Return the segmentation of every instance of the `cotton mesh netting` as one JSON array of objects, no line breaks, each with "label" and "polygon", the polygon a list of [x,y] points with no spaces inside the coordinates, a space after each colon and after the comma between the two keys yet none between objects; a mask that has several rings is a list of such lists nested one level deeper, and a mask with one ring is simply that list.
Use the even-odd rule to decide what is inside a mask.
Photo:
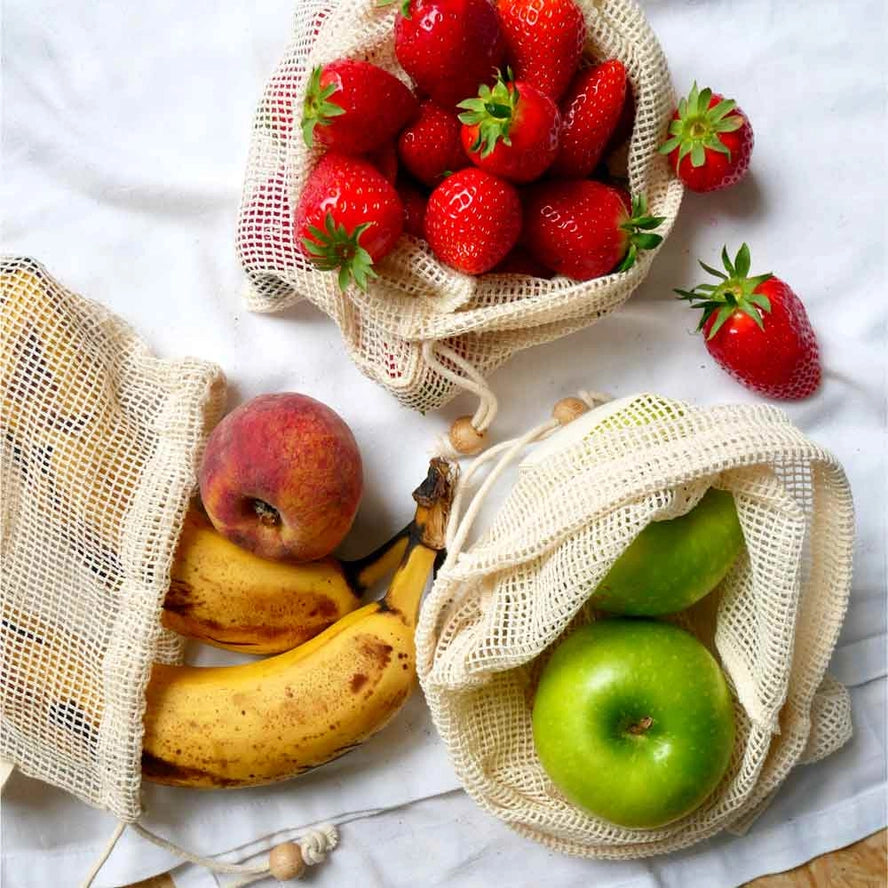
[{"label": "cotton mesh netting", "polygon": [[60,787],[128,822],[138,818],[144,693],[153,660],[175,662],[181,657],[181,640],[161,628],[159,619],[180,526],[196,482],[196,468],[206,433],[221,413],[225,386],[217,367],[197,360],[165,361],[154,359],[134,332],[102,307],[68,291],[33,260],[12,258],[0,261],[2,483],[2,612],[0,618],[2,649],[0,754],[25,773]]},{"label": "cotton mesh netting", "polygon": [[[436,363],[461,374],[447,348],[485,377],[516,351],[552,340],[588,326],[623,304],[646,276],[657,251],[642,253],[637,264],[627,272],[579,283],[560,276],[551,280],[515,275],[464,276],[438,262],[424,241],[406,235],[378,266],[379,278],[371,282],[365,294],[353,286],[339,293],[335,274],[316,270],[295,246],[293,212],[307,177],[320,154],[305,147],[299,125],[307,78],[312,68],[345,57],[370,61],[407,81],[394,56],[393,23],[398,4],[379,10],[373,0],[302,0],[297,4],[290,45],[267,85],[256,113],[238,225],[237,250],[248,277],[247,304],[252,310],[274,313],[305,297],[332,318],[339,327],[349,355],[361,371],[385,387],[403,403],[422,412],[439,408],[460,391],[460,385],[438,369]],[[665,56],[639,8],[632,0],[578,0],[588,25],[588,53],[599,59],[617,57],[626,65],[637,109],[628,155],[628,177],[632,193],[646,195],[651,214],[666,218],[658,232],[666,237],[677,215],[683,189],[657,151],[675,104]],[[439,359],[423,351],[423,342],[443,346]]]},{"label": "cotton mesh netting", "polygon": [[[464,788],[482,807],[521,832],[559,851],[588,857],[633,858],[673,851],[727,829],[742,832],[765,806],[795,763],[816,761],[841,746],[851,735],[850,702],[846,689],[825,673],[844,615],[850,589],[854,523],[851,496],[843,470],[831,455],[807,440],[778,409],[767,406],[729,406],[704,409],[646,394],[590,412],[544,442],[518,469],[517,478],[489,527],[462,552],[451,552],[424,605],[417,634],[418,672],[437,728]],[[535,681],[554,645],[575,626],[597,618],[593,591],[616,559],[648,523],[686,514],[712,485],[733,493],[746,548],[716,591],[673,619],[699,637],[719,660],[734,696],[737,734],[729,770],[715,792],[692,814],[657,830],[626,830],[589,815],[568,802],[547,777],[533,748],[531,717]]]}]

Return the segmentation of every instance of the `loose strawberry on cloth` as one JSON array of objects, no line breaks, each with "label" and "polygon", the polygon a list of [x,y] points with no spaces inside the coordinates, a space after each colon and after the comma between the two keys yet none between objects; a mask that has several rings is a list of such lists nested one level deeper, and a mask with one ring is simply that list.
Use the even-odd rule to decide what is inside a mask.
[{"label": "loose strawberry on cloth", "polygon": [[701,284],[691,291],[677,290],[678,296],[703,312],[698,329],[702,331],[707,350],[723,368],[743,385],[769,398],[795,400],[810,396],[820,386],[821,372],[817,340],[803,304],[790,287],[770,273],[749,277],[751,259],[748,246],[744,243],[732,262],[725,248],[722,253],[724,272],[702,263],[703,269],[716,277],[718,284]]},{"label": "loose strawberry on cloth", "polygon": [[659,147],[660,154],[667,154],[671,165],[685,186],[694,191],[706,192],[724,189],[739,182],[747,171],[754,143],[754,136],[749,120],[733,100],[729,100],[707,88],[700,91],[695,82],[688,97],[681,100],[669,128],[670,138]]}]

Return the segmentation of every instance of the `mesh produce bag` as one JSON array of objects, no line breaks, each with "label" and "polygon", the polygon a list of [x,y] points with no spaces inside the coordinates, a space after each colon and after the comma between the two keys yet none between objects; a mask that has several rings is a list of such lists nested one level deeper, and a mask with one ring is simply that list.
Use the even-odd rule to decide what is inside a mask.
[{"label": "mesh produce bag", "polygon": [[[635,858],[676,850],[728,828],[742,832],[762,809],[796,763],[815,761],[840,747],[852,734],[847,690],[825,674],[845,612],[850,587],[853,539],[853,505],[844,472],[832,456],[807,440],[780,411],[768,406],[729,406],[703,409],[645,394],[599,407],[558,431],[554,419],[517,440],[493,447],[473,464],[454,503],[447,559],[422,610],[417,636],[418,672],[436,725],[465,789],[481,806],[521,832],[561,852],[590,857]],[[697,635],[719,660],[734,696],[737,734],[729,769],[714,793],[694,813],[659,829],[627,830],[590,815],[569,803],[548,779],[533,748],[531,717],[535,681],[553,646],[573,627],[596,618],[593,591],[614,561],[648,523],[686,514],[712,485],[733,493],[746,547],[717,590],[674,619]],[[467,546],[470,525],[491,485],[527,442],[550,435],[518,468],[517,479],[487,530]],[[497,457],[501,460],[478,490],[461,522],[458,515],[475,468]]]},{"label": "mesh produce bag", "polygon": [[[299,127],[308,75],[313,67],[344,57],[368,60],[406,80],[394,57],[393,24],[398,4],[379,10],[374,0],[301,0],[297,5],[291,43],[267,86],[257,111],[238,225],[237,249],[250,281],[247,296],[248,308],[262,312],[278,311],[306,297],[338,324],[351,358],[363,372],[393,393],[403,403],[422,412],[440,407],[464,388],[483,396],[473,424],[483,432],[495,414],[495,400],[487,395],[484,377],[517,350],[546,342],[588,326],[623,303],[646,276],[656,251],[644,253],[629,271],[581,283],[561,277],[550,280],[514,275],[465,276],[446,267],[433,256],[425,242],[405,235],[377,269],[379,278],[370,282],[366,294],[355,287],[339,293],[335,274],[315,269],[293,243],[293,212],[307,176],[320,154],[305,147]],[[588,26],[588,49],[596,58],[617,57],[625,63],[636,102],[636,117],[628,155],[628,177],[633,194],[646,194],[651,214],[666,218],[658,233],[667,235],[677,214],[683,188],[656,150],[675,104],[665,58],[640,9],[630,0],[578,0]]]},{"label": "mesh produce bag", "polygon": [[29,775],[56,785],[128,822],[139,816],[143,698],[153,660],[171,663],[180,659],[182,639],[160,628],[160,614],[179,531],[196,482],[196,469],[205,434],[221,413],[225,386],[218,368],[196,360],[162,361],[155,359],[134,333],[105,309],[68,291],[31,259],[7,259],[0,262],[2,485],[2,607],[0,622],[2,650],[0,755]]}]

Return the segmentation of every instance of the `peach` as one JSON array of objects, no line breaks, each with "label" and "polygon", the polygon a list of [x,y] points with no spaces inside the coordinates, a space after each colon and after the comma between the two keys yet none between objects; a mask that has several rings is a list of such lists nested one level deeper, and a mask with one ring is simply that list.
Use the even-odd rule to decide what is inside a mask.
[{"label": "peach", "polygon": [[320,559],[336,548],[350,529],[362,495],[362,463],[357,444],[347,424],[333,410],[311,397],[294,393],[261,395],[231,411],[210,434],[200,472],[200,491],[204,507],[217,530],[233,542],[264,558],[300,561]]}]

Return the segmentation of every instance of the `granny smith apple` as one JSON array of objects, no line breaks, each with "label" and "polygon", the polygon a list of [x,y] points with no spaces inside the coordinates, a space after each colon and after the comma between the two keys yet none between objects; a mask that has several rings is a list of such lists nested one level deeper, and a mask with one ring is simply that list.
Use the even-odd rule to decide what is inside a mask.
[{"label": "granny smith apple", "polygon": [[673,613],[689,607],[713,590],[729,571],[743,546],[743,536],[732,494],[711,487],[694,508],[684,515],[671,520],[650,522],[615,562],[593,593],[592,605],[601,610],[622,615],[651,616]]},{"label": "granny smith apple", "polygon": [[734,737],[732,698],[718,663],[699,641],[679,627],[649,619],[602,619],[577,630],[558,646],[543,670],[534,700],[532,722],[535,747],[545,771],[567,799],[598,817],[629,829],[656,828],[682,817],[700,806],[722,778],[730,761]]}]

